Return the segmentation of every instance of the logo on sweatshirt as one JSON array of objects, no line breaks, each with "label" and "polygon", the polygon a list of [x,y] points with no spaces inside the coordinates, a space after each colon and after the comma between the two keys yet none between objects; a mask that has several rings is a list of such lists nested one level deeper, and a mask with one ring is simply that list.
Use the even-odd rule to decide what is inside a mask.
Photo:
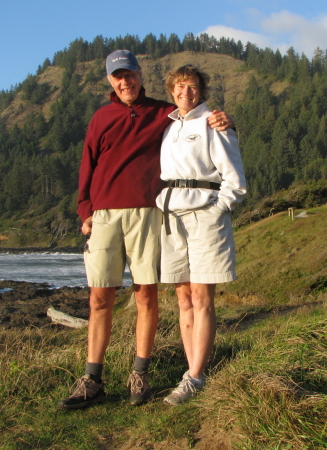
[{"label": "logo on sweatshirt", "polygon": [[194,135],[190,135],[185,138],[185,139],[187,142],[191,142],[199,140],[201,137],[201,136],[196,134]]}]

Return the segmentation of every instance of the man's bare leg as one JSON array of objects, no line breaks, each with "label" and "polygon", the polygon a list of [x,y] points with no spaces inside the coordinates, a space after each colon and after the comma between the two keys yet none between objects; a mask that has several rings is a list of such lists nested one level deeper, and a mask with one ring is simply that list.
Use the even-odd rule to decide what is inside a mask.
[{"label": "man's bare leg", "polygon": [[70,396],[59,401],[58,407],[62,409],[81,409],[93,404],[103,403],[106,400],[106,396],[101,378],[102,374],[104,355],[110,339],[112,322],[112,310],[115,299],[115,288],[96,288],[92,287],[90,295],[90,312],[88,334],[88,357],[85,375],[78,380],[75,389]]},{"label": "man's bare leg", "polygon": [[150,285],[134,285],[134,289],[136,304],[138,312],[136,328],[136,355],[142,358],[150,358],[158,322],[158,297],[157,286],[155,283]]},{"label": "man's bare leg", "polygon": [[136,328],[136,356],[134,364],[134,369],[128,380],[128,384],[131,390],[131,405],[139,405],[150,399],[152,395],[149,383],[148,369],[158,321],[158,305],[157,284],[150,285],[134,285],[134,289],[136,304],[138,312]]},{"label": "man's bare leg", "polygon": [[115,287],[105,288],[91,287],[90,300],[90,313],[88,331],[88,362],[102,364],[104,359],[105,352],[110,340],[112,324],[112,311],[115,300]]}]

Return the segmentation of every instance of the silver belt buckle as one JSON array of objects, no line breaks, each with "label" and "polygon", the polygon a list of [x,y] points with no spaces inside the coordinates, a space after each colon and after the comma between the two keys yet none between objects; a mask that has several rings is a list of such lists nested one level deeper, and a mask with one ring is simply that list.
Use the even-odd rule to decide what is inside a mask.
[{"label": "silver belt buckle", "polygon": [[180,180],[179,183],[179,187],[183,188],[187,187],[187,180]]}]

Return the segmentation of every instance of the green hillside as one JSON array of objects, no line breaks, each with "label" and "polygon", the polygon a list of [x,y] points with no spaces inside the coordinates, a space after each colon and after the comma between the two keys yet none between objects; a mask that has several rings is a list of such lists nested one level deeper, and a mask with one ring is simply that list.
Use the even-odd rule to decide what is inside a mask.
[{"label": "green hillside", "polygon": [[244,226],[235,233],[238,256],[237,272],[239,277],[236,282],[217,286],[215,300],[217,319],[217,333],[207,372],[209,376],[207,387],[196,400],[177,408],[164,406],[162,396],[179,381],[186,367],[178,326],[178,307],[173,285],[160,285],[160,318],[150,370],[156,397],[149,404],[136,408],[131,407],[125,385],[134,356],[135,306],[129,289],[119,297],[116,305],[112,339],[105,357],[105,383],[110,396],[107,403],[82,411],[57,411],[56,401],[66,395],[69,387],[84,369],[87,333],[85,329],[75,330],[58,327],[27,328],[17,331],[13,329],[0,329],[2,379],[0,383],[0,422],[3,450],[43,449],[64,450],[165,450],[174,448],[204,450],[321,450],[327,447],[326,427],[327,419],[327,236],[325,230],[327,210],[325,206],[296,211],[294,221],[284,211],[255,223]]},{"label": "green hillside", "polygon": [[219,40],[204,34],[196,38],[190,33],[181,41],[174,33],[170,37],[149,35],[141,42],[137,37],[129,36],[110,39],[99,36],[90,43],[81,39],[75,40],[65,49],[56,53],[51,61],[47,58],[36,72],[10,91],[0,91],[0,234],[10,239],[10,246],[41,245],[76,245],[79,239],[79,220],[75,214],[79,164],[87,126],[94,112],[108,101],[109,88],[105,71],[105,56],[116,48],[129,48],[136,53],[143,68],[144,83],[148,95],[167,100],[162,80],[168,69],[187,63],[197,64],[211,75],[211,97],[208,102],[210,108],[222,108],[234,115],[248,184],[248,196],[242,208],[255,209],[257,202],[297,183],[327,180],[327,131],[326,127],[327,95],[327,61],[324,52],[318,49],[311,61],[303,54],[299,56],[291,47],[285,56],[268,49],[263,50],[250,43],[245,44],[223,38]]}]

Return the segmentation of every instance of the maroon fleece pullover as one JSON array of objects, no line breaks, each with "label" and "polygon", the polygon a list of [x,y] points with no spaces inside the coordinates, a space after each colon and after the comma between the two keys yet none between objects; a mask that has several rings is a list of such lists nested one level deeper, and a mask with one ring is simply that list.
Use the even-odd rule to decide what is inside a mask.
[{"label": "maroon fleece pullover", "polygon": [[160,151],[162,136],[166,127],[171,121],[168,116],[176,107],[169,103],[146,97],[144,88],[142,88],[139,96],[135,103],[130,107],[120,101],[117,95],[113,92],[110,96],[112,103],[99,109],[94,115],[89,125],[84,144],[79,180],[78,213],[84,222],[95,210],[108,209],[118,209],[140,207],[156,207],[155,200],[163,186],[160,176]]}]

